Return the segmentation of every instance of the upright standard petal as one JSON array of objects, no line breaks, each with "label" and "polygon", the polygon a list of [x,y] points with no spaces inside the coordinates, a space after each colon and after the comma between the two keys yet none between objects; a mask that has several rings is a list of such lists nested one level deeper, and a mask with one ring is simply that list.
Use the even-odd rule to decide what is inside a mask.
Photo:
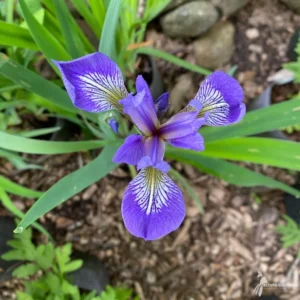
[{"label": "upright standard petal", "polygon": [[120,163],[125,163],[133,165],[137,165],[138,163],[144,155],[144,137],[140,135],[138,135],[132,134],[127,137],[124,142],[119,148],[116,153],[113,159],[113,162]]},{"label": "upright standard petal", "polygon": [[164,172],[152,167],[148,167],[141,170],[139,174],[130,182],[128,188],[126,189],[122,205],[122,213],[124,222],[126,227],[131,234],[146,240],[155,240],[164,236],[177,229],[183,221],[185,214],[185,207],[182,194],[180,190],[172,180]]},{"label": "upright standard petal", "polygon": [[54,62],[62,74],[62,78],[67,91],[75,107],[90,112],[99,112],[114,109],[122,110],[122,108],[119,103],[120,100],[126,97],[128,93],[125,87],[121,71],[115,63],[108,57],[102,53],[96,52],[68,62],[62,62],[54,61]]},{"label": "upright standard petal", "polygon": [[144,80],[142,76],[138,76],[136,82],[137,94],[134,96],[128,97],[119,102],[124,106],[124,113],[130,116],[132,120],[135,124],[144,134],[149,136],[154,133],[158,124],[158,119],[156,113],[155,108],[151,94],[149,88],[147,84]]},{"label": "upright standard petal", "polygon": [[245,113],[245,106],[242,102],[244,98],[243,90],[238,81],[233,78],[229,75],[221,71],[216,71],[205,79],[201,86],[194,100],[200,101],[203,107],[201,111],[199,112],[198,117],[206,117],[205,125],[214,126],[221,126],[235,123],[241,120]]}]

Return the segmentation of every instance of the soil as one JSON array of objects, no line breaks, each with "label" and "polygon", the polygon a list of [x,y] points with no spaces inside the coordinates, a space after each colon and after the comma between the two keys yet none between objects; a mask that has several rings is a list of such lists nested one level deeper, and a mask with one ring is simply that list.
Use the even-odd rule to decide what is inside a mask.
[{"label": "soil", "polygon": [[[108,176],[47,214],[40,221],[53,236],[58,244],[72,242],[74,248],[95,255],[101,259],[108,270],[112,285],[125,285],[132,287],[141,300],[182,300],[256,299],[254,289],[259,282],[258,272],[262,272],[270,283],[290,282],[298,286],[300,269],[296,246],[284,250],[275,226],[283,223],[281,216],[285,211],[282,203],[283,193],[279,191],[265,188],[239,188],[200,172],[192,167],[175,163],[174,167],[184,175],[191,183],[202,202],[206,213],[201,214],[190,197],[185,195],[187,214],[185,221],[177,231],[157,241],[147,242],[132,236],[124,229],[120,209],[124,190],[131,178],[127,169],[122,167],[112,172]],[[300,16],[295,14],[277,0],[254,0],[231,19],[236,26],[236,51],[231,63],[225,69],[236,63],[238,67],[237,76],[245,90],[247,103],[252,100],[261,93],[266,86],[267,78],[287,61],[286,50],[289,39],[296,27],[300,25]],[[14,181],[34,189],[45,191],[64,176],[77,169],[92,159],[88,152],[66,155],[36,157],[28,156],[36,163],[40,163],[44,168],[40,170],[16,172],[10,164],[3,161],[0,165],[0,173]],[[153,39],[155,46],[193,62],[194,58],[189,40],[169,40],[154,26],[149,30],[147,39]],[[248,167],[291,185],[295,184],[297,174],[275,168],[245,164]],[[163,76],[167,89],[171,90],[175,83],[176,77],[186,71],[162,61],[158,61],[158,66]],[[265,289],[264,295],[278,295],[280,299],[299,300],[299,288],[287,289]],[[22,282],[15,280],[3,283],[0,292],[0,299],[15,299],[14,291],[22,286]],[[295,93],[294,86],[286,85],[287,91],[275,90],[275,102],[285,100],[284,94]],[[12,197],[16,206],[24,212],[32,205],[33,201]],[[259,32],[259,38],[254,41],[247,37],[246,30],[256,28]],[[194,75],[195,90],[202,78]],[[0,215],[8,214],[0,205]]]}]

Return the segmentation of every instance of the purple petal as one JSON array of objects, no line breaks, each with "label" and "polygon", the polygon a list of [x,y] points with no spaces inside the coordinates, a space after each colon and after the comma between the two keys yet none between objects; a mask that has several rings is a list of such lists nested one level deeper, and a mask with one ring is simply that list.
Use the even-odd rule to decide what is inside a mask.
[{"label": "purple petal", "polygon": [[197,111],[193,111],[195,112],[182,112],[177,114],[173,116],[170,120],[163,124],[159,130],[159,135],[163,138],[167,140],[171,139],[178,138],[193,134],[194,133],[202,126],[205,120],[203,118],[201,119],[196,119],[197,115]]},{"label": "purple petal", "polygon": [[151,157],[150,158],[154,165],[163,160],[164,155],[165,151],[165,144],[164,140],[156,136],[152,136],[154,137],[149,137],[145,139],[145,156]]},{"label": "purple petal", "polygon": [[118,134],[119,125],[118,121],[114,118],[112,118],[107,121],[107,122],[113,131],[117,134]]},{"label": "purple petal", "polygon": [[183,221],[185,214],[185,208],[182,194],[180,190],[172,180],[164,173],[152,167],[149,167],[141,170],[137,177],[134,178],[126,189],[122,205],[122,213],[124,222],[126,227],[131,234],[146,240],[155,240],[164,236],[177,229]]},{"label": "purple petal", "polygon": [[205,125],[216,126],[221,126],[235,123],[242,119],[245,113],[245,107],[242,102],[244,98],[243,90],[238,81],[222,71],[216,71],[205,79],[200,88],[194,100],[196,99],[202,103],[203,107],[198,116],[198,117],[202,117],[206,114],[207,118],[206,119]]},{"label": "purple petal", "polygon": [[113,159],[113,162],[120,163],[125,163],[133,165],[137,165],[138,163],[144,155],[144,137],[140,135],[136,135],[132,134],[127,137],[124,142],[119,148],[116,153]]},{"label": "purple petal", "polygon": [[108,57],[102,53],[96,52],[71,61],[64,62],[58,61],[54,61],[54,62],[62,74],[62,78],[66,89],[75,107],[90,112],[99,112],[114,109],[122,109],[118,102],[122,99],[126,97],[128,93],[125,87],[121,71],[115,63]]},{"label": "purple petal", "polygon": [[144,156],[139,162],[137,166],[137,170],[140,170],[149,167],[154,167],[154,168],[159,170],[164,173],[168,173],[170,169],[170,165],[167,162],[163,161],[158,162],[160,163],[154,164],[149,156]]},{"label": "purple petal", "polygon": [[188,149],[198,151],[203,151],[204,149],[204,140],[202,136],[197,132],[193,133],[193,134],[178,138],[166,140],[171,145],[175,147],[180,148]]},{"label": "purple petal", "polygon": [[143,133],[147,135],[151,135],[155,131],[158,124],[158,120],[155,109],[152,97],[149,88],[147,84],[144,80],[142,76],[138,76],[136,83],[137,87],[137,94],[134,96],[130,96],[120,101],[124,108],[124,113],[130,116],[132,120],[135,124]]},{"label": "purple petal", "polygon": [[155,106],[156,112],[159,117],[162,117],[167,111],[169,107],[169,93],[167,92],[163,94],[155,101]]}]

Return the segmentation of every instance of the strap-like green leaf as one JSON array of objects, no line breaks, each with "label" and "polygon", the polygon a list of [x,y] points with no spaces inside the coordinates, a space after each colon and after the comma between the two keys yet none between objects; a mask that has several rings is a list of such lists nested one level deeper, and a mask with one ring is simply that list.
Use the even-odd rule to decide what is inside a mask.
[{"label": "strap-like green leaf", "polygon": [[70,60],[71,58],[64,48],[50,32],[35,19],[30,11],[27,6],[24,0],[19,0],[23,15],[26,22],[33,38],[40,49],[47,58],[50,64],[52,59],[59,60]]},{"label": "strap-like green leaf", "polygon": [[288,126],[300,124],[300,97],[298,96],[291,100],[282,102],[278,104],[274,104],[268,107],[253,111],[247,113],[243,120],[237,124],[223,127],[206,127],[201,129],[200,133],[204,136],[205,142],[217,141],[217,140],[235,137],[240,137],[244,136],[257,134],[283,128]]},{"label": "strap-like green leaf", "polygon": [[39,49],[35,42],[32,38],[29,31],[26,29],[14,24],[9,24],[3,21],[0,21],[0,41],[1,45],[8,46],[13,46],[17,47],[30,49],[34,50],[38,50]]},{"label": "strap-like green leaf", "polygon": [[16,233],[21,231],[30,225],[36,220],[54,208],[97,181],[105,176],[117,166],[116,164],[112,162],[112,159],[119,145],[120,144],[114,144],[103,149],[100,155],[95,159],[80,169],[66,176],[54,185],[38,199],[27,213],[18,226]]},{"label": "strap-like green leaf", "polygon": [[65,40],[68,52],[72,57],[74,59],[84,55],[85,54],[84,47],[77,30],[76,23],[71,14],[65,2],[60,0],[53,0],[54,6],[55,4],[56,14],[57,18],[60,24],[61,30]]},{"label": "strap-like green leaf", "polygon": [[168,148],[166,154],[167,157],[192,165],[201,170],[216,177],[220,178],[232,184],[239,186],[247,187],[260,186],[264,186],[276,189],[280,189],[298,197],[300,197],[300,191],[297,190],[283,183],[261,174],[244,168],[232,163],[219,159],[211,158],[202,156],[199,152],[189,151],[180,149]]},{"label": "strap-like green leaf", "polygon": [[144,54],[152,56],[163,59],[164,60],[176,65],[191,71],[196,72],[203,75],[207,75],[211,74],[211,71],[201,67],[197,66],[186,61],[175,56],[160,50],[148,47],[142,47],[138,49],[137,48],[137,53],[142,54]]},{"label": "strap-like green leaf", "polygon": [[111,58],[115,60],[116,58],[116,51],[115,46],[116,48],[116,42],[115,40],[120,9],[121,5],[121,0],[110,0],[107,11],[104,23],[100,41],[99,46],[99,51],[107,55]]},{"label": "strap-like green leaf", "polygon": [[201,152],[201,155],[206,156],[240,161],[244,161],[262,164],[295,170],[300,170],[300,143],[293,142],[289,141],[266,138],[250,137],[248,138],[235,138],[206,143],[205,147],[205,151]]},{"label": "strap-like green leaf", "polygon": [[42,194],[42,192],[40,192],[27,188],[15,183],[12,181],[2,176],[0,176],[0,187],[6,191],[7,192],[24,197],[37,198],[41,196]]},{"label": "strap-like green leaf", "polygon": [[35,154],[58,154],[69,153],[94,149],[103,147],[114,142],[107,140],[93,140],[87,141],[69,142],[49,141],[33,139],[23,137],[6,133],[0,131],[0,148],[12,151]]}]

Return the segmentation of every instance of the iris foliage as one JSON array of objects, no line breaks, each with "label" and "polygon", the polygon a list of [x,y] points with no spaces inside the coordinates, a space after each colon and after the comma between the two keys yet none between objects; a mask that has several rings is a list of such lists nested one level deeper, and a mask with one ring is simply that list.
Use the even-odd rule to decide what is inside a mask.
[{"label": "iris foliage", "polygon": [[[172,55],[147,46],[143,43],[146,26],[170,1],[148,0],[143,16],[138,15],[137,0],[113,0],[107,1],[89,0],[87,5],[85,0],[72,0],[75,9],[83,18],[99,41],[99,47],[94,46],[74,19],[64,1],[56,0],[20,0],[16,6],[14,1],[7,0],[1,3],[0,40],[2,52],[0,56],[0,91],[1,95],[0,110],[1,129],[0,134],[0,156],[8,160],[18,169],[41,167],[24,159],[20,154],[24,153],[37,154],[60,154],[104,148],[95,159],[76,171],[64,177],[47,191],[38,196],[38,200],[26,214],[18,226],[17,231],[21,232],[44,214],[105,176],[119,165],[111,160],[123,141],[112,131],[107,123],[113,118],[119,121],[119,131],[124,137],[130,133],[119,113],[113,112],[92,113],[80,110],[73,105],[62,84],[62,74],[54,61],[69,61],[97,51],[104,53],[116,62],[128,81],[134,76],[136,59],[139,54],[151,55],[178,65],[191,71],[209,76],[210,71],[193,65]],[[223,127],[202,127],[199,131],[205,142],[205,150],[200,152],[177,148],[166,147],[165,157],[174,160],[191,165],[204,172],[217,177],[235,185],[244,187],[263,186],[282,190],[299,197],[299,191],[283,183],[231,161],[237,161],[261,164],[300,171],[300,148],[299,143],[253,136],[269,131],[299,124],[300,116],[300,97],[296,96],[291,100],[265,108],[247,113],[239,123]],[[59,131],[59,127],[23,132],[12,132],[8,126],[19,122],[18,115],[28,111],[37,116],[53,116],[66,119],[78,125],[85,134],[86,139],[77,142],[61,141],[48,141],[32,138],[44,134]],[[45,58],[60,79],[46,79],[37,72],[36,67]],[[171,175],[197,202],[201,210],[201,203],[186,180],[176,170],[171,170]],[[4,204],[11,182],[2,180],[0,198]],[[12,204],[9,210],[17,212]]]}]

